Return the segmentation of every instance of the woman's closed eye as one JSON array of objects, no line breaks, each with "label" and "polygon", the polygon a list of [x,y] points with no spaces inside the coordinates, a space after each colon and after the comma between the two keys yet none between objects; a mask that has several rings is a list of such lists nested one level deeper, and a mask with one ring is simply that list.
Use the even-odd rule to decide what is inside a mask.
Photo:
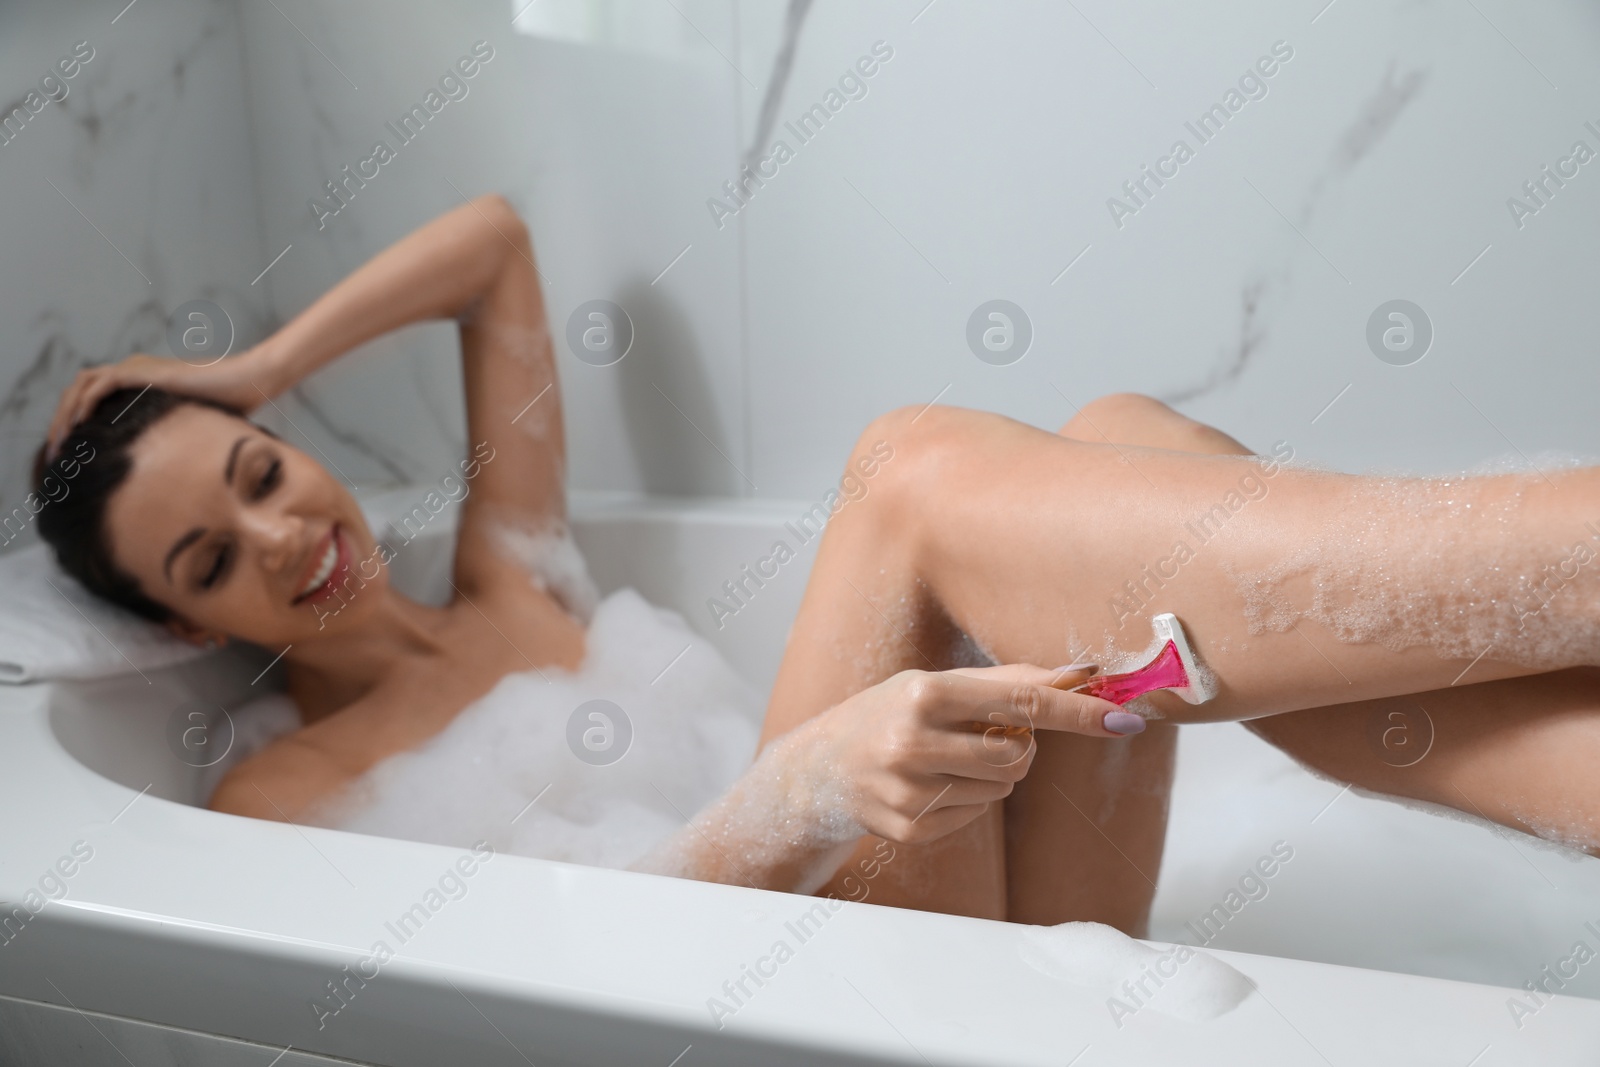
[{"label": "woman's closed eye", "polygon": [[[231,568],[235,553],[235,547],[230,539],[220,539],[202,565],[197,585],[203,590],[211,590],[223,581]],[[249,484],[247,495],[252,502],[262,500],[281,484],[283,473],[283,463],[274,455],[260,466],[260,472]]]},{"label": "woman's closed eye", "polygon": [[282,461],[274,456],[270,461],[252,486],[251,493],[252,499],[257,500],[262,499],[270,493],[282,482]]},{"label": "woman's closed eye", "polygon": [[210,590],[220,583],[226,575],[231,566],[234,554],[234,548],[231,542],[223,541],[212,551],[209,563],[205,564],[198,584],[202,590]]}]

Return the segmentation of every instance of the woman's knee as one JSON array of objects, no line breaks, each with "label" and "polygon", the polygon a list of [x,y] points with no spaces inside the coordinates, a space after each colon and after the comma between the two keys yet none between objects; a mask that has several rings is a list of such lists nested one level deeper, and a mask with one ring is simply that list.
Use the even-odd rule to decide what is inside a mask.
[{"label": "woman's knee", "polygon": [[858,450],[862,443],[883,440],[903,442],[931,442],[953,435],[971,432],[971,426],[975,421],[999,419],[996,415],[971,409],[937,404],[920,404],[898,407],[878,416],[869,423],[858,439]]},{"label": "woman's knee", "polygon": [[876,468],[870,492],[899,497],[906,506],[930,503],[969,477],[975,465],[980,467],[1009,446],[1020,445],[1024,436],[1038,436],[1041,431],[997,414],[958,407],[935,405],[916,405],[895,409],[874,419],[858,439],[846,469],[846,476]]},{"label": "woman's knee", "polygon": [[1188,420],[1161,401],[1143,394],[1124,392],[1104,395],[1082,405],[1074,416],[1057,432],[1064,436],[1097,441],[1108,439],[1120,443],[1131,433],[1135,434],[1152,425]]},{"label": "woman's knee", "polygon": [[936,409],[923,406],[897,408],[873,419],[860,434],[845,463],[839,482],[840,507],[856,504],[848,509],[856,523],[872,521],[879,530],[900,535],[910,532],[906,512],[916,504],[915,483],[921,480],[920,469],[926,464],[931,444],[940,433],[941,417]]},{"label": "woman's knee", "polygon": [[861,433],[846,462],[839,486],[841,500],[863,502],[852,508],[855,523],[871,522],[878,534],[901,543],[915,539],[921,529],[919,519],[938,510],[956,486],[964,484],[963,464],[972,463],[999,426],[1019,426],[1000,416],[960,408],[931,405],[917,405],[895,409],[873,419]]},{"label": "woman's knee", "polygon": [[1137,393],[1117,393],[1101,397],[1084,405],[1075,417],[1058,431],[1062,436],[1092,442],[1109,442],[1209,454],[1248,454],[1250,450],[1222,431],[1181,414],[1160,400]]},{"label": "woman's knee", "polygon": [[[952,438],[962,432],[959,427],[964,415],[973,414],[960,409],[931,405],[916,405],[894,409],[873,419],[858,438],[846,468],[846,476],[853,471],[877,479],[886,485],[905,483],[914,474],[934,461]],[[866,474],[875,468],[877,473]]]}]

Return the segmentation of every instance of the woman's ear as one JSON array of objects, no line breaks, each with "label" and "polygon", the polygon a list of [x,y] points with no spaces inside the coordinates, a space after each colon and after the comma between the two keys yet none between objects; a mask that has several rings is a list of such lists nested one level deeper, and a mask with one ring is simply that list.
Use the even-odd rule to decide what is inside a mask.
[{"label": "woman's ear", "polygon": [[168,631],[181,640],[201,648],[211,649],[227,645],[228,635],[200,627],[178,616],[172,616],[165,622]]}]

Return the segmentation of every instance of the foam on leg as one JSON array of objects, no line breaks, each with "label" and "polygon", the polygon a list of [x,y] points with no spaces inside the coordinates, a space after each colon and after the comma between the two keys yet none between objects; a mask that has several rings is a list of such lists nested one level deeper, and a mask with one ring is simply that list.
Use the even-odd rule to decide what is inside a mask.
[{"label": "foam on leg", "polygon": [[1471,661],[1487,653],[1499,660],[1547,670],[1593,662],[1600,647],[1600,562],[1600,528],[1574,519],[1569,537],[1553,550],[1546,536],[1535,545],[1527,535],[1526,496],[1543,485],[1544,474],[1510,477],[1392,478],[1372,481],[1360,498],[1363,505],[1338,513],[1272,566],[1234,573],[1251,633],[1286,632],[1302,619],[1317,623],[1342,642],[1376,644],[1396,652],[1421,645],[1444,657]]}]

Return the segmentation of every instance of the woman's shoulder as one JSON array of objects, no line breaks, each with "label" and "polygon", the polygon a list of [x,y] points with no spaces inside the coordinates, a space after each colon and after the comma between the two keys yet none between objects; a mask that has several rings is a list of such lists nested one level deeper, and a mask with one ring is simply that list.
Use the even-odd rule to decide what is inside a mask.
[{"label": "woman's shoulder", "polygon": [[217,784],[207,804],[211,810],[275,821],[299,821],[305,813],[360,775],[360,769],[351,767],[335,748],[325,743],[316,727],[305,727],[275,739],[228,771]]},{"label": "woman's shoulder", "polygon": [[219,779],[207,806],[213,810],[269,820],[300,822],[383,759],[427,741],[483,688],[472,670],[439,670],[437,664],[404,663],[377,686],[349,703],[317,709],[297,701],[298,713],[310,713],[314,721],[281,732],[260,744]]}]

